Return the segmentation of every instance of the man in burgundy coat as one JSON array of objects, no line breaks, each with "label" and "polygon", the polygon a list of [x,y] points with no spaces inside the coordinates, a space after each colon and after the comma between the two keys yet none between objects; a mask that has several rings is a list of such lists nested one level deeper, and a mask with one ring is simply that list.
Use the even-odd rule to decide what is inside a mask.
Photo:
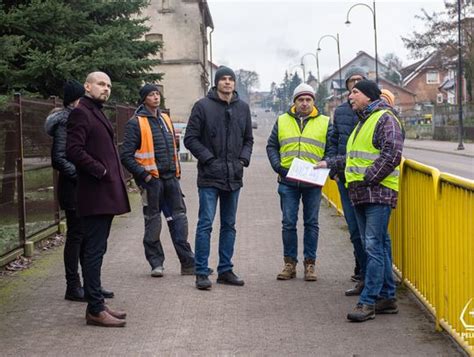
[{"label": "man in burgundy coat", "polygon": [[77,213],[83,218],[84,226],[84,236],[82,249],[83,261],[82,265],[85,295],[88,305],[86,312],[86,324],[108,327],[121,327],[125,325],[126,313],[119,311],[113,310],[104,303],[104,297],[101,292],[101,268],[113,217],[130,211],[128,197],[119,157],[114,141],[114,133],[111,123],[102,110],[103,103],[107,101],[111,92],[111,81],[107,74],[100,72],[93,72],[88,75],[84,85],[85,93],[77,107],[70,114],[67,125],[67,144],[66,151],[68,159],[76,166],[78,175],[77,196]]}]

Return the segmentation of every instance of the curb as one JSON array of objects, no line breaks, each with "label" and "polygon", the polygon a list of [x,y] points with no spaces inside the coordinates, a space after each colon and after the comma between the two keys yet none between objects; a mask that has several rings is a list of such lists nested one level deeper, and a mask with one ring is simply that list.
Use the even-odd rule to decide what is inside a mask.
[{"label": "curb", "polygon": [[418,147],[416,146],[404,145],[404,148],[408,148],[411,149],[429,151],[434,152],[447,154],[461,156],[472,158],[474,158],[474,154],[468,154],[464,153],[452,152],[441,150],[434,149],[428,148]]}]

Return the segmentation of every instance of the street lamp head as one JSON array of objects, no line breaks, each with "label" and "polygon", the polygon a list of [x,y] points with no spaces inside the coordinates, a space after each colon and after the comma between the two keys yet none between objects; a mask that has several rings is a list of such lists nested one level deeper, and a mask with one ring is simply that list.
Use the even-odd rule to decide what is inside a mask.
[{"label": "street lamp head", "polygon": [[317,52],[321,52],[322,50],[319,46],[317,49]]},{"label": "street lamp head", "polygon": [[345,25],[349,27],[351,24],[351,22],[347,19],[345,23]]}]

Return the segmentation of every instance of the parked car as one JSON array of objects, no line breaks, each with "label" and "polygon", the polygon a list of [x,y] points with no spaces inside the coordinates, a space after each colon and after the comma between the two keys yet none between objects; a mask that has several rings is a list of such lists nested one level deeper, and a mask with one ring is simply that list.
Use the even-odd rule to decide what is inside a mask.
[{"label": "parked car", "polygon": [[264,110],[266,111],[264,112],[268,112],[272,111],[268,108]]},{"label": "parked car", "polygon": [[257,117],[257,113],[254,111],[252,111],[251,116],[253,117]]},{"label": "parked car", "polygon": [[254,119],[252,119],[252,128],[254,129],[258,129],[258,124],[256,120]]}]

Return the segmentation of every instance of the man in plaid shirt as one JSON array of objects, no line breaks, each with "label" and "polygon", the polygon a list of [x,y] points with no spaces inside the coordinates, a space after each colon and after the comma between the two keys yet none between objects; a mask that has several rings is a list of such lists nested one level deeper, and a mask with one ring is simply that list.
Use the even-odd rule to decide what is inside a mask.
[{"label": "man in plaid shirt", "polygon": [[354,86],[349,97],[352,108],[358,115],[360,120],[350,137],[347,144],[347,156],[335,156],[319,163],[316,168],[327,167],[337,169],[344,168],[345,176],[350,198],[355,208],[357,221],[367,256],[367,263],[364,289],[354,310],[346,316],[351,321],[361,322],[375,318],[375,313],[397,313],[398,309],[395,297],[395,286],[392,270],[391,242],[388,232],[388,224],[392,208],[396,207],[398,193],[399,175],[398,167],[401,161],[403,145],[403,132],[401,124],[390,106],[380,99],[380,90],[375,82],[363,79]]}]

